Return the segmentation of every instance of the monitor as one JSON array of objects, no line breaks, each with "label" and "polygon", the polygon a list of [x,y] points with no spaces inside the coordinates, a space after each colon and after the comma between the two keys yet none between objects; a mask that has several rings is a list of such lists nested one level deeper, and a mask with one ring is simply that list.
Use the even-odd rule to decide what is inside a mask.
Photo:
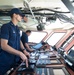
[{"label": "monitor", "polygon": [[31,47],[34,49],[39,49],[43,46],[41,42],[37,44]]}]

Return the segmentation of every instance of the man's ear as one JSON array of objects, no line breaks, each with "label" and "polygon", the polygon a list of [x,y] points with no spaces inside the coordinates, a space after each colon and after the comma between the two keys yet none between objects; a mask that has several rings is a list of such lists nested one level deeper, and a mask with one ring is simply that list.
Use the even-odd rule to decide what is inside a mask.
[{"label": "man's ear", "polygon": [[16,18],[17,16],[14,12],[13,16]]}]

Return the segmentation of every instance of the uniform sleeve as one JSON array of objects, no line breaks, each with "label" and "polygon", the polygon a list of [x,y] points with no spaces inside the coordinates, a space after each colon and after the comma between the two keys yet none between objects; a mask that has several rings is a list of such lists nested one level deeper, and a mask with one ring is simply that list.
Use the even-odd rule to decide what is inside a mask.
[{"label": "uniform sleeve", "polygon": [[0,39],[1,37],[1,28],[0,30]]},{"label": "uniform sleeve", "polygon": [[3,39],[7,39],[8,41],[9,37],[9,30],[7,25],[3,25],[1,28],[1,38]]},{"label": "uniform sleeve", "polygon": [[24,32],[22,36],[23,38],[23,43],[28,43],[28,37]]},{"label": "uniform sleeve", "polygon": [[25,43],[28,43],[28,36],[26,36],[25,39]]}]

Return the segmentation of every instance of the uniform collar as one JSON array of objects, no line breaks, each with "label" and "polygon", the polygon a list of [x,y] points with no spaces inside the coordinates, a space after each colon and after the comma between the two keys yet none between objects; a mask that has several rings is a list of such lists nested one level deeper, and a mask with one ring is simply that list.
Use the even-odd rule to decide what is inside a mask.
[{"label": "uniform collar", "polygon": [[15,26],[12,21],[10,21],[11,25],[15,27],[17,27],[17,25]]}]

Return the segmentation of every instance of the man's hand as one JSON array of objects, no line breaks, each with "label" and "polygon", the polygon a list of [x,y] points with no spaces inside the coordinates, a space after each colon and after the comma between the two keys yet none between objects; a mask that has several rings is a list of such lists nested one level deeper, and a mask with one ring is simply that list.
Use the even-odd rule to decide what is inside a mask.
[{"label": "man's hand", "polygon": [[29,51],[28,53],[25,49],[24,51],[23,51],[26,56],[30,57]]},{"label": "man's hand", "polygon": [[32,50],[31,48],[30,52],[34,52],[33,48]]},{"label": "man's hand", "polygon": [[24,55],[21,51],[19,55],[20,57],[23,61],[24,62],[26,62],[26,67],[28,67],[28,60],[26,56],[25,57],[25,53]]}]

